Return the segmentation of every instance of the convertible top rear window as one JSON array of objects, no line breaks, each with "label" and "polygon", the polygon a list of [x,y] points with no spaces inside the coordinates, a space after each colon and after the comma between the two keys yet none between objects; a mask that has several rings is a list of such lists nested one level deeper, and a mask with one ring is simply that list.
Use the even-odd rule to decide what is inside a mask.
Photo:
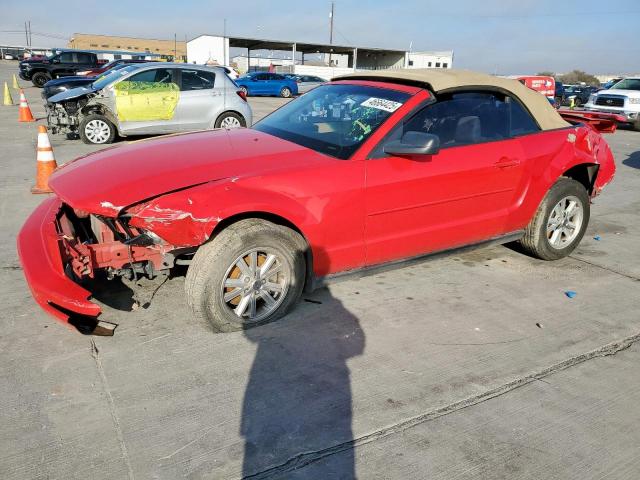
[{"label": "convertible top rear window", "polygon": [[378,127],[410,97],[407,93],[380,88],[357,85],[335,85],[328,84],[317,88],[289,103],[254,125],[255,129],[337,158],[348,159]]}]

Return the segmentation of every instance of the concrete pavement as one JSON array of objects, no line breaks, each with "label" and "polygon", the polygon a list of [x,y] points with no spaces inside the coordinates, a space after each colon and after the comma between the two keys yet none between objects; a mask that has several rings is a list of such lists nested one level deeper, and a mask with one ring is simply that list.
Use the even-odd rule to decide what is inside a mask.
[{"label": "concrete pavement", "polygon": [[[309,296],[288,316],[279,322],[242,333],[213,335],[191,319],[183,297],[183,277],[177,275],[163,282],[142,281],[138,289],[144,307],[132,312],[130,284],[96,293],[104,307],[103,319],[119,324],[114,337],[86,337],[63,326],[42,312],[31,298],[16,257],[15,237],[24,219],[41,199],[28,193],[35,173],[35,124],[16,124],[17,106],[0,108],[1,183],[0,196],[0,286],[2,290],[0,344],[0,478],[120,479],[231,478],[510,478],[633,478],[638,469],[639,387],[637,335],[640,331],[640,263],[638,259],[640,232],[640,132],[622,131],[608,137],[617,159],[618,175],[593,206],[589,232],[572,257],[552,263],[535,260],[504,246],[481,249],[332,285]],[[98,148],[52,135],[52,142],[59,164]],[[38,89],[25,89],[36,117],[42,116]],[[282,102],[277,99],[251,99],[262,113]],[[16,70],[16,62],[0,62],[0,83]],[[563,295],[566,289],[578,292],[572,300]]]}]

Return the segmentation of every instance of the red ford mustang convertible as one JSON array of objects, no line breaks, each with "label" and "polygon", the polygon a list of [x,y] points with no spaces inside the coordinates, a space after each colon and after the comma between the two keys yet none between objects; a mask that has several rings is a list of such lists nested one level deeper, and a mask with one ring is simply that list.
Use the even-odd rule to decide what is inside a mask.
[{"label": "red ford mustang convertible", "polygon": [[564,121],[543,96],[512,80],[463,71],[409,70],[359,73],[335,79],[290,102],[249,129],[205,131],[142,141],[93,153],[62,166],[49,181],[56,195],[44,201],[28,219],[18,237],[18,249],[26,277],[37,303],[59,319],[98,317],[101,308],[89,300],[91,293],[81,285],[98,275],[129,277],[164,275],[177,264],[189,265],[185,283],[187,299],[195,315],[220,332],[242,329],[279,318],[295,304],[304,289],[313,289],[329,276],[488,241],[520,241],[524,249],[540,259],[553,260],[567,256],[581,240],[589,222],[590,200],[613,178],[615,167],[611,151],[599,132],[608,120],[583,119],[574,111]]}]

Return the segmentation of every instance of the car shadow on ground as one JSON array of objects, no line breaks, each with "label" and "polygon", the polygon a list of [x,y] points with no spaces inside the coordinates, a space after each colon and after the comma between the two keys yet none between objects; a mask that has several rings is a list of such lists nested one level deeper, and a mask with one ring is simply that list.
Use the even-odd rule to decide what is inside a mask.
[{"label": "car shadow on ground", "polygon": [[629,167],[637,169],[640,169],[640,151],[636,151],[628,156],[625,160],[622,161],[622,164]]}]

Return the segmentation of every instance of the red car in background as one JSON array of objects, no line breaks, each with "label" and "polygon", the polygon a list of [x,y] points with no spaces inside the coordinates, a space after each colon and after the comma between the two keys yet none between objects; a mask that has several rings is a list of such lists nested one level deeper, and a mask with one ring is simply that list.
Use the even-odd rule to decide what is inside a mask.
[{"label": "red car in background", "polygon": [[118,59],[104,64],[99,67],[88,70],[80,71],[75,74],[78,76],[98,76],[107,71],[118,65],[136,63],[145,63],[150,62],[149,60],[129,59]]},{"label": "red car in background", "polygon": [[205,131],[141,141],[86,155],[59,168],[49,180],[55,195],[43,202],[29,217],[18,236],[18,253],[35,300],[48,312],[61,320],[96,319],[101,307],[88,300],[91,294],[84,281],[102,274],[110,278],[166,275],[176,265],[189,265],[185,283],[186,296],[195,316],[217,331],[241,330],[277,319],[293,307],[303,291],[322,285],[327,277],[469,245],[518,240],[526,251],[540,259],[555,260],[569,255],[582,239],[590,217],[590,201],[614,178],[615,166],[611,150],[597,129],[615,130],[615,120],[601,114],[596,120],[569,111],[569,124],[542,96],[516,81],[468,72],[429,69],[354,73],[322,85],[275,111],[248,129]]}]

